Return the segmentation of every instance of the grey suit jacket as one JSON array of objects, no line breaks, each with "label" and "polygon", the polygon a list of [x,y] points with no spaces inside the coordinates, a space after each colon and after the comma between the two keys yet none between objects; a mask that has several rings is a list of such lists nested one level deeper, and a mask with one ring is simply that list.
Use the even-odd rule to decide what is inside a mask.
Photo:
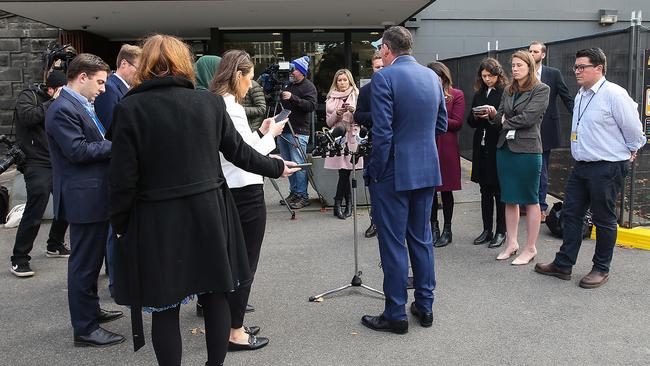
[{"label": "grey suit jacket", "polygon": [[514,95],[509,95],[505,90],[498,111],[494,118],[489,122],[502,128],[499,134],[496,147],[501,148],[506,141],[506,136],[509,131],[516,130],[514,140],[507,140],[508,147],[512,152],[519,153],[543,153],[542,146],[540,127],[543,117],[549,102],[549,93],[550,89],[547,85],[540,82],[531,91],[525,92],[514,102]]}]

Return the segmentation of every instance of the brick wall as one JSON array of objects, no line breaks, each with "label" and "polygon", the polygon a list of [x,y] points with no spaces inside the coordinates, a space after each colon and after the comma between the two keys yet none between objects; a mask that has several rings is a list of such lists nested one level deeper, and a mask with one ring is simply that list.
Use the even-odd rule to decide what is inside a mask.
[{"label": "brick wall", "polygon": [[58,35],[58,29],[54,27],[9,13],[0,10],[0,134],[8,134],[11,128],[13,108],[17,94],[30,85],[43,81],[43,54],[49,43],[57,41]]}]

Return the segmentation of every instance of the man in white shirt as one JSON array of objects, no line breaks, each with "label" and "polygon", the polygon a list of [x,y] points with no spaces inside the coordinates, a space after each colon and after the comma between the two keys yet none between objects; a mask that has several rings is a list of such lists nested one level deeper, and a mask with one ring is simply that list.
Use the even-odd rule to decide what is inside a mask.
[{"label": "man in white shirt", "polygon": [[607,63],[605,54],[599,47],[577,51],[574,68],[577,82],[581,87],[575,99],[571,135],[571,152],[576,162],[566,185],[563,209],[564,226],[563,243],[553,262],[545,264],[538,263],[535,267],[535,272],[569,280],[581,245],[583,220],[587,209],[591,207],[597,237],[592,271],[582,278],[579,285],[584,288],[596,288],[607,282],[617,235],[616,199],[621,189],[630,164],[635,159],[637,151],[647,142],[638,114],[637,105],[629,96],[626,90],[605,79]]}]

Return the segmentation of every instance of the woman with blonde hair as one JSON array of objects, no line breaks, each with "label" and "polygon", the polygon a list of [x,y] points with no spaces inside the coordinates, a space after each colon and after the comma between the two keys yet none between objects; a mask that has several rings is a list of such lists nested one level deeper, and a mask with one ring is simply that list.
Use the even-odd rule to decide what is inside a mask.
[{"label": "woman with blonde hair", "polygon": [[292,163],[263,156],[244,142],[228,116],[223,99],[207,91],[196,90],[190,48],[177,37],[157,34],[145,40],[134,87],[115,108],[110,179],[111,222],[118,238],[115,248],[115,299],[118,304],[129,305],[131,310],[135,350],[144,345],[141,310],[152,314],[152,342],[159,365],[181,366],[182,344],[179,323],[179,306],[199,296],[203,304],[208,360],[206,365],[222,365],[228,348],[230,317],[227,295],[251,277],[236,205],[224,179],[219,152],[239,167],[261,175],[273,177],[287,176],[298,170]]},{"label": "woman with blonde hair", "polygon": [[498,110],[492,105],[484,105],[484,115],[488,115],[490,123],[501,128],[497,142],[497,172],[501,189],[501,200],[505,203],[506,235],[506,248],[497,256],[497,260],[507,260],[518,252],[519,248],[518,242],[519,204],[526,205],[527,238],[525,247],[518,257],[512,261],[512,265],[525,265],[534,259],[537,253],[536,244],[540,229],[539,182],[541,172],[542,152],[540,125],[549,101],[549,87],[537,79],[535,71],[535,61],[528,51],[520,50],[511,55],[512,81],[505,91]]},{"label": "woman with blonde hair", "polygon": [[[236,203],[240,222],[243,231],[251,277],[249,281],[242,283],[236,291],[228,296],[230,308],[231,324],[229,350],[254,350],[267,346],[269,338],[254,336],[260,331],[259,327],[244,327],[243,323],[246,308],[258,262],[266,224],[266,209],[262,176],[247,172],[237,167],[222,155],[221,166],[228,185]],[[246,143],[265,156],[276,148],[275,138],[282,133],[286,120],[277,123],[271,118],[265,119],[257,131],[251,132],[244,108],[241,103],[251,86],[254,75],[254,65],[250,56],[244,50],[230,50],[223,54],[220,64],[210,84],[210,90],[224,98],[227,111],[237,131]]]},{"label": "woman with blonde hair", "polygon": [[[356,152],[358,145],[355,137],[359,132],[359,127],[354,121],[354,113],[356,107],[359,91],[354,82],[351,72],[346,69],[340,69],[335,73],[331,87],[327,95],[325,108],[326,114],[326,123],[331,130],[341,126],[346,130],[345,140],[347,147],[350,151]],[[324,163],[324,169],[337,169],[339,174],[336,192],[334,199],[334,215],[340,219],[345,219],[351,215],[352,211],[352,205],[350,180],[350,176],[352,169],[361,169],[363,166],[363,161],[361,157],[354,168],[350,162],[351,156],[342,154],[341,156],[327,157]],[[345,198],[345,211],[342,210],[342,202]]]}]

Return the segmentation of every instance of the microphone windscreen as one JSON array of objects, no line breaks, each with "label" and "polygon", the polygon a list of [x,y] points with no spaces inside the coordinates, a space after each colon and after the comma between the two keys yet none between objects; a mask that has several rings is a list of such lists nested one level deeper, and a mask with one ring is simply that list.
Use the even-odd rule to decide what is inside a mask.
[{"label": "microphone windscreen", "polygon": [[366,138],[368,134],[368,129],[364,126],[360,126],[359,134],[358,134],[360,138]]},{"label": "microphone windscreen", "polygon": [[332,138],[336,138],[339,137],[344,136],[346,132],[345,127],[341,126],[337,126],[337,127],[330,131]]}]

